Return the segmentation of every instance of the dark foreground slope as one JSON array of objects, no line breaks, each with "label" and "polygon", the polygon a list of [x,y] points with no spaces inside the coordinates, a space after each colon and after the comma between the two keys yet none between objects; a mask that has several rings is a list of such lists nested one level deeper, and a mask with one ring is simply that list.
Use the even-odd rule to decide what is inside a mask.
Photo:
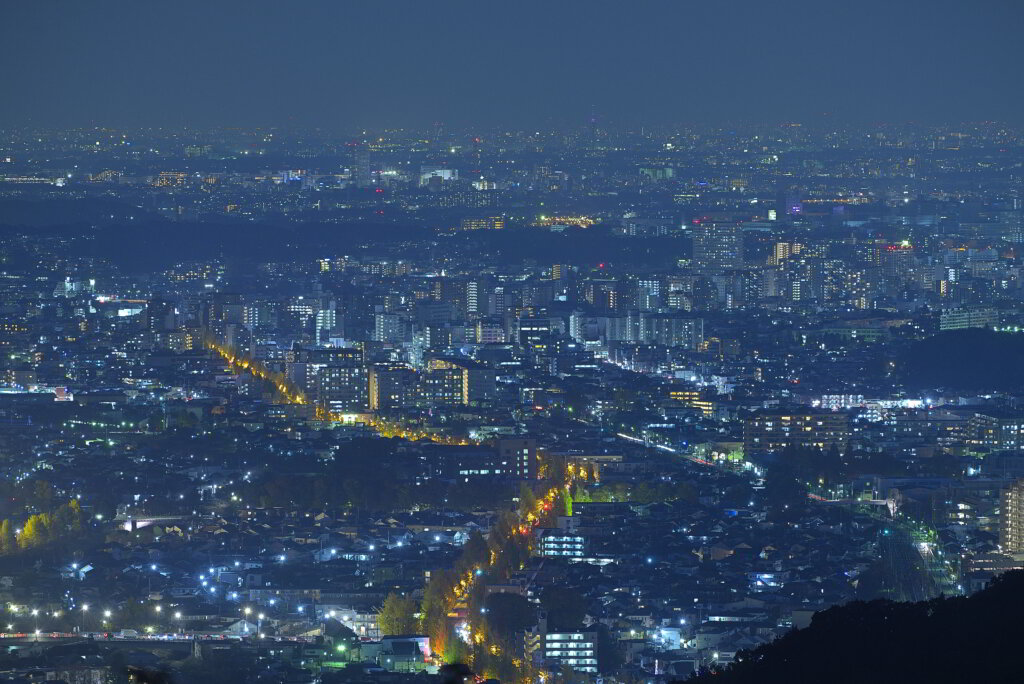
[{"label": "dark foreground slope", "polygon": [[880,682],[965,682],[1024,682],[1024,649],[1021,639],[1024,610],[1024,571],[1014,571],[999,577],[989,588],[968,598],[937,599],[915,603],[897,603],[888,601],[856,602],[817,613],[810,626],[753,651],[722,672],[700,676],[693,681],[721,684],[766,684],[804,682],[853,683]]}]

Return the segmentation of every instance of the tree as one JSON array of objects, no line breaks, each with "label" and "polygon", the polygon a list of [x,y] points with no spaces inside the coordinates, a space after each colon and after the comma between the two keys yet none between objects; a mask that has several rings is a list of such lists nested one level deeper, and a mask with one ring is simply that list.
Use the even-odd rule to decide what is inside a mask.
[{"label": "tree", "polygon": [[53,515],[47,512],[38,514],[39,522],[43,530],[43,544],[50,542],[57,538],[58,536],[55,526]]},{"label": "tree", "polygon": [[471,681],[474,677],[473,671],[461,661],[456,660],[442,666],[438,671],[441,684],[464,684],[464,682]]},{"label": "tree", "polygon": [[536,623],[536,615],[534,607],[526,598],[518,594],[502,592],[489,594],[485,602],[487,624],[492,633],[505,643],[509,643],[515,634],[531,627]]},{"label": "tree", "polygon": [[527,514],[535,511],[537,503],[536,497],[532,489],[524,482],[521,484],[519,496],[519,511],[521,516],[525,517]]},{"label": "tree", "polygon": [[571,493],[564,488],[560,488],[555,498],[552,514],[556,516],[564,515],[571,516],[572,512],[573,499]]},{"label": "tree", "polygon": [[478,565],[482,565],[486,563],[489,556],[489,552],[486,540],[479,530],[474,530],[470,534],[462,550],[461,559],[466,570]]},{"label": "tree", "polygon": [[[449,624],[447,634],[444,641],[445,646],[440,652],[443,658],[446,663],[459,663],[468,662],[471,657],[470,648],[459,636],[454,633],[454,627]],[[436,649],[434,653],[439,653]],[[431,641],[432,647],[434,642]],[[461,682],[458,684],[465,684]]]},{"label": "tree", "polygon": [[622,646],[606,626],[600,625],[597,630],[597,650],[598,670],[602,673],[615,673],[625,663],[625,657]]},{"label": "tree", "polygon": [[4,519],[0,524],[0,553],[5,554],[10,554],[17,550],[17,542],[12,525],[8,519]]},{"label": "tree", "polygon": [[750,505],[753,494],[753,488],[745,479],[727,487],[722,496],[721,501],[723,505],[744,508]]},{"label": "tree", "polygon": [[574,503],[586,503],[594,501],[589,491],[577,484],[573,487],[572,494],[572,499]]},{"label": "tree", "polygon": [[929,471],[933,474],[942,477],[960,477],[963,473],[963,469],[958,458],[950,452],[945,450],[939,450],[932,458],[928,465]]},{"label": "tree", "polygon": [[842,455],[837,444],[833,443],[829,449],[823,454],[822,471],[823,478],[827,484],[834,484],[842,480],[844,467]]},{"label": "tree", "polygon": [[41,515],[36,514],[31,516],[27,519],[17,540],[18,546],[22,549],[32,548],[40,546],[46,543],[47,539],[47,531],[45,522]]},{"label": "tree", "polygon": [[766,503],[773,515],[782,519],[796,516],[800,507],[806,503],[806,489],[790,468],[784,465],[776,465],[769,468],[766,474],[763,495]]},{"label": "tree", "polygon": [[52,537],[57,538],[82,531],[82,513],[81,508],[77,500],[73,499],[67,503],[61,506],[55,511],[52,517]]},{"label": "tree", "polygon": [[451,637],[449,621],[447,616],[453,600],[454,587],[457,581],[453,573],[449,570],[438,570],[432,572],[424,591],[424,596],[421,603],[421,611],[423,631],[429,637],[432,650],[437,654],[443,654]]},{"label": "tree", "polygon": [[36,480],[34,484],[33,496],[36,506],[41,509],[46,509],[50,507],[53,501],[54,494],[52,485],[48,482],[44,480]]},{"label": "tree", "polygon": [[579,628],[586,616],[587,606],[586,600],[577,590],[562,586],[549,586],[542,594],[540,598],[542,607],[547,611],[547,616],[549,629],[568,630]]},{"label": "tree", "polygon": [[[698,684],[768,684],[806,680],[812,671],[814,681],[831,682],[909,681],[953,683],[968,682],[1019,682],[1019,662],[1013,655],[1019,643],[1014,629],[1024,605],[1024,571],[1009,571],[993,579],[987,588],[968,597],[933,599],[925,602],[855,601],[819,612],[813,618],[809,627],[793,631],[750,652],[740,652],[733,664],[717,672],[704,674],[688,681]],[[935,657],[937,644],[942,644],[942,657]]]},{"label": "tree", "polygon": [[73,532],[80,532],[83,527],[84,517],[80,502],[76,499],[71,499],[68,505],[72,516],[72,524],[71,528]]},{"label": "tree", "polygon": [[545,450],[538,451],[539,469],[539,477],[542,479],[559,480],[564,475],[567,463],[565,456],[552,453]]},{"label": "tree", "polygon": [[415,615],[417,606],[413,599],[390,592],[379,610],[378,621],[381,633],[385,635],[394,635],[411,634],[418,631],[418,624]]}]

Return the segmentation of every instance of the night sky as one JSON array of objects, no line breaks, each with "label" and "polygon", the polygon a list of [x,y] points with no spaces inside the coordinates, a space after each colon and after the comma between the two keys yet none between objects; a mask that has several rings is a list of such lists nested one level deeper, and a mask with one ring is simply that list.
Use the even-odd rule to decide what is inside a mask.
[{"label": "night sky", "polygon": [[523,127],[582,123],[593,108],[610,122],[658,124],[806,120],[826,114],[840,121],[932,122],[995,119],[1024,122],[1020,72],[1024,62],[1024,3],[1017,0],[867,0],[844,3],[826,0],[518,1],[407,0],[201,1],[8,0],[0,5],[0,125],[225,125],[294,125],[332,128],[458,124]]}]

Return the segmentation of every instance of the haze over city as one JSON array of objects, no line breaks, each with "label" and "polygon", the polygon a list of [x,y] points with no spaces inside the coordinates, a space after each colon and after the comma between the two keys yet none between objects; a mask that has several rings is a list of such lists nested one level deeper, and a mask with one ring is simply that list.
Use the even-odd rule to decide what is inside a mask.
[{"label": "haze over city", "polygon": [[594,105],[608,118],[632,125],[803,120],[824,115],[845,122],[1021,120],[1022,94],[1014,83],[1014,66],[1024,62],[1018,30],[1024,17],[1020,3],[1002,0],[829,3],[800,0],[739,0],[727,3],[567,1],[476,4],[468,2],[342,2],[314,0],[301,4],[239,1],[156,3],[122,1],[58,2],[5,3],[0,31],[4,123],[73,126],[319,126],[335,132],[346,127],[423,126],[438,120],[473,127],[529,127],[576,122]]}]

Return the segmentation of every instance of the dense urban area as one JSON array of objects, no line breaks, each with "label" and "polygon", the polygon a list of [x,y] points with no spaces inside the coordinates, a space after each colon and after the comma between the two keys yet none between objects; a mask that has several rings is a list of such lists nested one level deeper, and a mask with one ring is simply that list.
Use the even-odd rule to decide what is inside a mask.
[{"label": "dense urban area", "polygon": [[977,594],[1005,571],[1024,568],[1024,168],[1024,130],[1001,124],[840,126],[827,120],[761,126],[666,128],[613,125],[596,112],[580,125],[554,130],[461,129],[447,126],[334,134],[286,129],[8,129],[0,143],[0,672],[11,681],[124,682],[162,675],[175,682],[409,684],[472,676],[478,681],[649,684],[735,674],[777,643],[813,643],[786,662],[822,657],[807,629],[815,613],[857,600],[924,601]]}]

